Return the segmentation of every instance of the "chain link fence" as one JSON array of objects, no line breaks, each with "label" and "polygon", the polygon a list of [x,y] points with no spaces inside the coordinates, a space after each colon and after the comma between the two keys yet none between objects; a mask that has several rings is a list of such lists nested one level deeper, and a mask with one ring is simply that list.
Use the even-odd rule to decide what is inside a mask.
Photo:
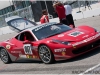
[{"label": "chain link fence", "polygon": [[25,18],[25,17],[30,20],[34,21],[34,17],[31,9],[31,6],[21,9],[15,10],[17,11],[10,12],[6,14],[0,16],[0,28],[8,25],[6,23],[5,21],[5,18],[12,16],[18,15],[19,16]]}]

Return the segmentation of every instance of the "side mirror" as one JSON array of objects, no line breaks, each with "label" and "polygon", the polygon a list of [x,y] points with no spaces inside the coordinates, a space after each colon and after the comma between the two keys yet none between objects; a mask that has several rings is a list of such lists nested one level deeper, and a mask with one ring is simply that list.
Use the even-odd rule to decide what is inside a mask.
[{"label": "side mirror", "polygon": [[28,40],[26,40],[22,43],[25,44],[30,44],[32,43]]}]

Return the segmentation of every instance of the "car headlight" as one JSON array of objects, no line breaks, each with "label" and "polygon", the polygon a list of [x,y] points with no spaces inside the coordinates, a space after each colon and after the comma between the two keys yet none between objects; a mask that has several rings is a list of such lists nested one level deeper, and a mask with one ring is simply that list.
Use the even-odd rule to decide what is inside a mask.
[{"label": "car headlight", "polygon": [[58,43],[67,45],[71,45],[68,41],[64,41],[58,40],[53,39],[52,42],[54,43]]}]

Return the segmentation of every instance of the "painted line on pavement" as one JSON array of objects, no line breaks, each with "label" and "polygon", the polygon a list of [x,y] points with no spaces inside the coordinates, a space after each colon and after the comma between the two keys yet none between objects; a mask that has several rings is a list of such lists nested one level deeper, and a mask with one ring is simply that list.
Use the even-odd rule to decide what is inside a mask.
[{"label": "painted line on pavement", "polygon": [[99,65],[100,67],[100,62],[99,64],[92,67],[88,69],[82,73],[78,74],[80,75],[83,75],[88,72],[98,67]]}]

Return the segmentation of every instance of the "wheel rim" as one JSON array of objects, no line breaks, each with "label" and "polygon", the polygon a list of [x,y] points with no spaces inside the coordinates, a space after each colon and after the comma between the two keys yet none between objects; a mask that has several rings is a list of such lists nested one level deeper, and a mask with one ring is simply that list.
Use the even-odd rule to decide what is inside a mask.
[{"label": "wheel rim", "polygon": [[1,60],[4,62],[8,62],[8,56],[6,51],[5,50],[1,50],[1,51],[0,55],[1,53],[0,57],[1,55]]},{"label": "wheel rim", "polygon": [[41,46],[39,49],[39,54],[42,61],[46,63],[49,63],[51,59],[51,54],[49,48],[45,46]]}]

